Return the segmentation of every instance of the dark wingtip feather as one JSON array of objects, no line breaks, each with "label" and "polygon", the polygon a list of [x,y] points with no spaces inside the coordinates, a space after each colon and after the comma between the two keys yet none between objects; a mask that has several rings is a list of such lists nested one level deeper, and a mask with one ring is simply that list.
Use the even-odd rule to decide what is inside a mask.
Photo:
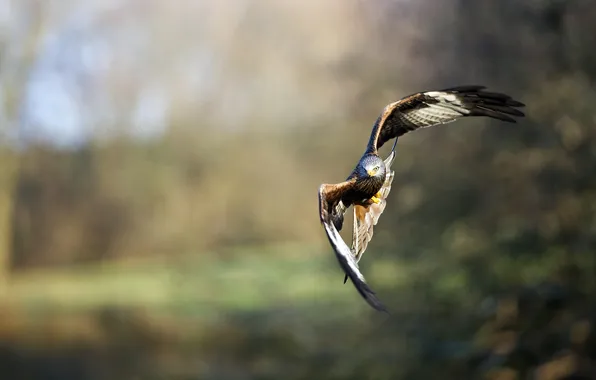
[{"label": "dark wingtip feather", "polygon": [[350,270],[345,263],[341,263],[343,268],[347,272],[346,276],[350,278],[354,286],[360,294],[371,307],[378,311],[384,312],[389,314],[389,312],[385,305],[380,301],[375,292],[371,289],[367,283],[361,280],[353,273]]},{"label": "dark wingtip feather", "polygon": [[492,106],[487,106],[485,107],[498,112],[499,112],[511,115],[513,116],[524,117],[525,115],[524,113],[514,108],[508,106],[490,105]]},{"label": "dark wingtip feather", "polygon": [[525,117],[524,113],[515,107],[525,107],[525,104],[513,99],[508,95],[496,92],[482,91],[486,86],[473,86],[460,86],[451,88],[445,91],[456,94],[465,107],[471,111],[469,116],[485,116],[511,123],[517,123],[511,116],[520,117]]},{"label": "dark wingtip feather", "polygon": [[[378,311],[388,313],[387,309],[380,300],[376,297],[375,293],[364,280],[358,271],[357,264],[353,263],[356,267],[354,269],[350,266],[353,259],[351,250],[345,243],[331,221],[328,214],[320,211],[320,217],[328,239],[336,255],[338,262],[345,273],[351,279],[354,286],[359,293],[371,307]],[[321,190],[319,193],[319,197],[321,200]],[[325,210],[321,206],[320,210]]]},{"label": "dark wingtip feather", "polygon": [[470,116],[484,116],[497,119],[505,122],[516,123],[516,120],[508,116],[497,111],[493,111],[493,110],[486,108],[478,107],[471,110]]},{"label": "dark wingtip feather", "polygon": [[509,98],[506,104],[509,106],[514,107],[525,107],[526,105],[524,103],[510,99]]},{"label": "dark wingtip feather", "polygon": [[460,93],[471,92],[475,92],[486,88],[486,86],[480,85],[462,85],[460,86],[452,87],[440,90],[442,92],[456,92]]},{"label": "dark wingtip feather", "polygon": [[380,301],[373,290],[365,283],[356,278],[357,279],[351,278],[354,285],[358,291],[371,307],[373,307],[375,310],[389,314],[389,312],[385,305]]}]

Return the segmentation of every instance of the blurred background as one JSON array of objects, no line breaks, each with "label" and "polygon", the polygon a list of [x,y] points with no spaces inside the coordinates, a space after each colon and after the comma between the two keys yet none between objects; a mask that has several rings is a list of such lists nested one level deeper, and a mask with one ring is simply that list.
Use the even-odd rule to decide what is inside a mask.
[{"label": "blurred background", "polygon": [[[591,0],[334,0],[316,1],[0,0],[0,378],[5,379],[446,379],[596,379],[596,4]],[[373,311],[344,278],[318,221],[317,186],[344,180],[364,150],[373,123],[385,105],[411,93],[465,84],[481,84],[526,103],[527,117],[515,125],[477,118],[413,133],[400,138],[393,192],[360,268],[392,313],[389,318]],[[351,213],[342,234],[350,242]]]}]

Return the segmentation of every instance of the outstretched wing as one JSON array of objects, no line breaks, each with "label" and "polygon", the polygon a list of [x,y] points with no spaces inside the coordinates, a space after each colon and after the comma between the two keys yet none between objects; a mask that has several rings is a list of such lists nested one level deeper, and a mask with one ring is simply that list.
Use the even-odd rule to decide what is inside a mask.
[{"label": "outstretched wing", "polygon": [[[381,197],[381,202],[377,204],[373,203],[368,206],[354,205],[354,214],[353,237],[351,250],[357,262],[360,260],[369,243],[373,236],[373,228],[377,223],[380,216],[383,212],[386,206],[386,199],[389,194],[394,176],[394,172],[391,167],[395,157],[395,151],[392,149],[390,156],[385,160],[386,172],[385,181],[380,191]],[[344,283],[347,282],[347,275],[344,279]]]},{"label": "outstretched wing", "polygon": [[368,285],[364,277],[360,271],[356,260],[350,249],[343,240],[337,229],[334,221],[337,217],[335,213],[340,202],[343,194],[351,189],[354,181],[348,181],[333,185],[324,184],[319,187],[319,208],[320,220],[324,228],[329,241],[335,253],[337,259],[340,265],[346,274],[351,280],[357,290],[370,306],[377,310],[387,312],[386,308],[377,297],[374,292]]},{"label": "outstretched wing", "polygon": [[376,153],[379,148],[390,139],[398,137],[410,131],[418,129],[451,122],[463,117],[474,116],[484,116],[508,122],[517,122],[511,116],[523,117],[524,113],[515,108],[525,106],[521,102],[514,100],[508,95],[498,93],[482,91],[486,86],[461,86],[441,90],[416,93],[386,106],[375,122],[367,147],[367,151]]}]

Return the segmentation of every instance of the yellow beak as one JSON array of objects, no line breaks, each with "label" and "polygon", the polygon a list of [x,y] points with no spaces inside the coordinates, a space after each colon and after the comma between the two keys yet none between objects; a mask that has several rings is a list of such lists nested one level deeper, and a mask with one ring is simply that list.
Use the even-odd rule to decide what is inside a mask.
[{"label": "yellow beak", "polygon": [[367,170],[368,175],[372,177],[373,176],[375,175],[377,171],[373,169],[369,170]]}]

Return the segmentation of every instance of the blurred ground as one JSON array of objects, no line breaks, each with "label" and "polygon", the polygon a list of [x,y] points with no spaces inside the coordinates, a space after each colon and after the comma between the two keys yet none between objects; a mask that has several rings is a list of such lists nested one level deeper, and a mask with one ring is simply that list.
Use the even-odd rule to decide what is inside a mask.
[{"label": "blurred ground", "polygon": [[[596,111],[595,5],[589,0],[484,1],[460,0],[404,0],[299,2],[254,0],[200,1],[73,0],[61,2],[0,0],[0,291],[0,372],[2,379],[495,379],[596,379]],[[318,185],[343,180],[361,155],[373,123],[384,105],[411,93],[464,84],[482,84],[526,103],[527,119],[512,125],[478,119],[420,131],[400,139],[393,192],[361,267],[371,285],[393,312],[390,319],[373,312],[344,279],[318,222],[316,196]]]}]

